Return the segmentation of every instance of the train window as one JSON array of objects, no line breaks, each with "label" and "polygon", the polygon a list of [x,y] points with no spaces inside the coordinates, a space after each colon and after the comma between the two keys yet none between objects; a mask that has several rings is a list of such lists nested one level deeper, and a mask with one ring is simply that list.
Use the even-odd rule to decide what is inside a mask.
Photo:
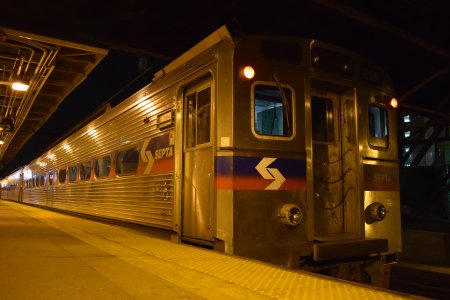
[{"label": "train window", "polygon": [[65,183],[66,179],[66,175],[67,173],[66,169],[61,169],[60,171],[59,169],[58,175],[58,179],[59,183]]},{"label": "train window", "polygon": [[388,148],[388,123],[387,110],[382,107],[374,105],[369,105],[368,112],[369,142],[370,146]]},{"label": "train window", "polygon": [[211,113],[211,86],[204,89],[197,91],[186,96],[187,105],[186,140],[186,147],[191,148],[201,144],[210,143]]},{"label": "train window", "polygon": [[258,84],[254,86],[253,93],[254,127],[255,131],[258,135],[287,137],[292,136],[293,132],[292,119],[292,90],[284,86],[281,91],[277,86]]},{"label": "train window", "polygon": [[88,162],[82,163],[80,166],[80,180],[88,180],[90,179],[91,171],[91,163],[89,160]]},{"label": "train window", "polygon": [[127,149],[129,150],[125,150],[118,153],[116,161],[116,172],[119,176],[122,175],[131,175],[135,174],[136,171],[138,166],[139,158],[139,154],[137,150],[135,149]]},{"label": "train window", "polygon": [[335,138],[334,121],[334,116],[333,103],[331,99],[321,97],[313,96],[311,100],[312,129],[313,140],[316,141],[333,142]]},{"label": "train window", "polygon": [[78,168],[75,164],[75,166],[70,166],[69,169],[69,182],[75,182],[77,177]]},{"label": "train window", "polygon": [[55,177],[56,178],[55,174],[56,176],[55,172],[49,172],[48,175],[48,179],[49,185],[53,185],[54,181]]},{"label": "train window", "polygon": [[43,175],[42,174],[39,178],[39,186],[44,186],[45,184],[45,176]]},{"label": "train window", "polygon": [[95,165],[95,174],[97,178],[99,178],[109,176],[111,167],[111,159],[109,155],[100,158],[96,160]]}]

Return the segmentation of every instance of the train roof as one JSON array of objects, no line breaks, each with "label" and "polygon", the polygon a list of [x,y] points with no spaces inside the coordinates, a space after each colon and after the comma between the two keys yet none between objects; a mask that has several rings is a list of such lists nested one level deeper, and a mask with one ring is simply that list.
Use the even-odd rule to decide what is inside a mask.
[{"label": "train roof", "polygon": [[186,62],[192,57],[197,55],[224,40],[228,40],[231,44],[235,42],[227,27],[223,25],[200,42],[188,50],[183,54],[170,63],[159,71],[155,73],[154,78],[156,79],[172,71],[180,66]]}]

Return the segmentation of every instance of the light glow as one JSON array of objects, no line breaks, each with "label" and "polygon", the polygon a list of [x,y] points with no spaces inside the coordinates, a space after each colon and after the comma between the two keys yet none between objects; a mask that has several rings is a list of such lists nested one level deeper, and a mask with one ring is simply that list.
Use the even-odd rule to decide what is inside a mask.
[{"label": "light glow", "polygon": [[241,74],[245,79],[253,79],[255,75],[255,71],[253,67],[249,66],[246,66],[242,69]]},{"label": "light glow", "polygon": [[36,165],[40,165],[39,166],[44,168],[45,166],[46,168],[47,164],[48,163],[40,161],[36,163],[38,164]]},{"label": "light glow", "polygon": [[98,136],[97,130],[95,129],[91,129],[86,133],[89,135],[94,139],[96,139]]},{"label": "light glow", "polygon": [[29,170],[25,170],[24,173],[24,179],[27,180],[31,179],[32,177],[32,171],[28,169]]},{"label": "light glow", "polygon": [[395,98],[391,98],[390,103],[389,101],[389,105],[391,108],[395,108],[394,109],[398,107],[398,100]]},{"label": "light glow", "polygon": [[20,171],[16,171],[18,172],[13,173],[12,177],[16,180],[18,180],[20,177]]},{"label": "light glow", "polygon": [[68,153],[72,152],[72,150],[70,146],[66,144],[63,146],[63,149],[67,151]]},{"label": "light glow", "polygon": [[27,91],[29,87],[29,85],[25,83],[21,82],[14,82],[12,85],[12,89],[18,91]]}]

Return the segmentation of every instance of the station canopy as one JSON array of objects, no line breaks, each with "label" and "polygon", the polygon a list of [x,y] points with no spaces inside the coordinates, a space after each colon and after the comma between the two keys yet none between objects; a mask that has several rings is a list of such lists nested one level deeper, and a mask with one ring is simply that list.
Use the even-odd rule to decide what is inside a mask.
[{"label": "station canopy", "polygon": [[64,99],[86,79],[89,74],[102,60],[108,54],[107,50],[71,42],[7,28],[0,28],[0,145],[0,168],[8,163],[41,126],[46,122]]}]

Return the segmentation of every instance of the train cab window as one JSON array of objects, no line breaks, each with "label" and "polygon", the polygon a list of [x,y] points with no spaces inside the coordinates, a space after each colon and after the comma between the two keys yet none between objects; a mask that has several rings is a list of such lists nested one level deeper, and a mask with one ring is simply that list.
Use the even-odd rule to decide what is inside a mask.
[{"label": "train cab window", "polygon": [[61,169],[60,171],[59,169],[58,175],[58,179],[59,183],[65,183],[66,179],[66,175],[67,173],[66,169]]},{"label": "train cab window", "polygon": [[368,111],[369,143],[372,146],[377,147],[388,148],[388,121],[387,110],[382,107],[374,105],[369,105]]},{"label": "train cab window", "polygon": [[95,174],[95,176],[98,178],[105,177],[109,176],[111,167],[111,159],[109,155],[100,158],[96,160],[95,165],[95,170],[94,168]]},{"label": "train cab window", "polygon": [[311,105],[312,127],[312,136],[314,141],[329,142],[333,142],[335,138],[334,120],[334,116],[333,103],[331,99],[321,97],[313,96],[311,99]]},{"label": "train cab window", "polygon": [[80,180],[88,180],[90,179],[91,171],[91,163],[92,162],[88,161],[81,164],[80,165]]},{"label": "train cab window", "polygon": [[116,171],[117,175],[121,176],[124,175],[131,175],[135,174],[138,166],[139,158],[139,154],[137,150],[135,149],[127,149],[129,150],[125,150],[118,153],[116,161]]},{"label": "train cab window", "polygon": [[78,167],[76,165],[74,166],[70,166],[69,169],[69,182],[75,182],[77,178]]},{"label": "train cab window", "polygon": [[253,104],[254,130],[257,135],[264,136],[268,136],[289,137],[293,135],[293,111],[292,113],[293,94],[291,88],[283,87],[281,91],[277,86],[258,84],[254,86],[253,93]]},{"label": "train cab window", "polygon": [[186,147],[190,148],[210,142],[211,120],[211,86],[191,93],[186,96],[187,113],[186,134]]}]

